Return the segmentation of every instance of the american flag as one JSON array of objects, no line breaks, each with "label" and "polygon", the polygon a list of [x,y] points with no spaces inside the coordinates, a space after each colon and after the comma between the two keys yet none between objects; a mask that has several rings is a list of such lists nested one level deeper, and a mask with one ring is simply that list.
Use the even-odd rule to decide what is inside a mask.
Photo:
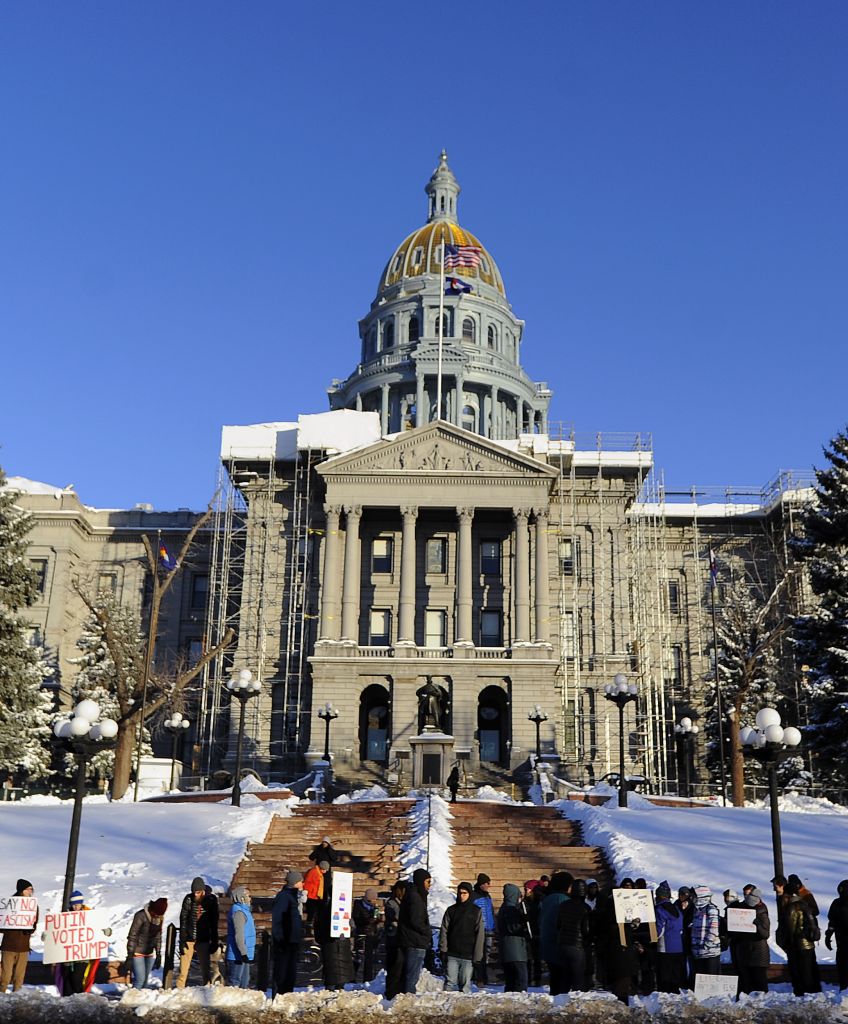
[{"label": "american flag", "polygon": [[468,245],[445,245],[445,269],[450,270],[460,267],[478,267],[481,261],[481,254],[482,250],[480,247]]}]

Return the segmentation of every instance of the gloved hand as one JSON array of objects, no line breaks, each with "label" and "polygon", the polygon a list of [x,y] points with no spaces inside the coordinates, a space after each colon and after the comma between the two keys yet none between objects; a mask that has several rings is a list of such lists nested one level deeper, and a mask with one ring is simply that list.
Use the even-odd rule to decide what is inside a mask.
[{"label": "gloved hand", "polygon": [[161,956],[157,955],[154,960],[153,967],[154,970],[158,970],[162,967]]},{"label": "gloved hand", "polygon": [[131,975],[131,959],[128,959],[120,966],[119,971],[119,975],[130,977]]},{"label": "gloved hand", "polygon": [[186,951],[186,946],[183,944],[181,944],[178,949],[178,952],[180,957],[184,956],[184,955]]},{"label": "gloved hand", "polygon": [[832,950],[832,933],[828,930],[825,934],[825,945],[828,950]]}]

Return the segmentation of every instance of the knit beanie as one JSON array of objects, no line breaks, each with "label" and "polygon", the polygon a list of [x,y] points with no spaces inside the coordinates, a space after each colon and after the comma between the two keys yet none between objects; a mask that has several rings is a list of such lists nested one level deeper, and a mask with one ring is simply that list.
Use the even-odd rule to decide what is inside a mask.
[{"label": "knit beanie", "polygon": [[23,891],[28,888],[32,888],[32,883],[26,879],[18,878],[16,885],[16,891],[15,895],[18,896],[22,895]]},{"label": "knit beanie", "polygon": [[670,886],[668,881],[664,880],[656,887],[656,894],[657,898],[670,898],[671,894]]},{"label": "knit beanie", "polygon": [[74,890],[71,895],[69,901],[69,905],[73,907],[73,906],[84,903],[84,898],[82,892],[79,890]]},{"label": "knit beanie", "polygon": [[296,870],[290,870],[286,876],[286,885],[293,886],[302,881],[303,877],[302,873]]},{"label": "knit beanie", "polygon": [[694,886],[694,893],[696,901],[707,901],[711,899],[712,893],[711,888],[703,884]]},{"label": "knit beanie", "polygon": [[732,889],[728,889],[723,892],[723,897],[731,899],[733,901],[738,901],[738,893]]},{"label": "knit beanie", "polygon": [[205,893],[206,884],[202,877],[196,876],[192,881],[191,885],[191,889],[192,893],[200,891],[204,891]]},{"label": "knit beanie", "polygon": [[476,884],[478,888],[484,884],[491,883],[491,877],[484,873],[479,873],[477,877]]},{"label": "knit beanie", "polygon": [[168,908],[168,900],[165,898],[159,898],[150,902],[148,906],[148,909],[151,915],[157,917],[163,917]]},{"label": "knit beanie", "polygon": [[329,861],[323,860],[318,863],[318,868],[326,872],[326,871],[330,870],[330,866]]}]

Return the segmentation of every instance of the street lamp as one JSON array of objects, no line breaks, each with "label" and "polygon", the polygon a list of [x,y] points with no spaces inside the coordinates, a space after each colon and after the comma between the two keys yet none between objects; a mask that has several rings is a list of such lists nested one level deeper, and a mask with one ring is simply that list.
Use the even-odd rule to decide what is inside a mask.
[{"label": "street lamp", "polygon": [[325,722],[325,740],[323,758],[329,765],[330,761],[329,741],[330,735],[330,725],[331,721],[338,717],[339,713],[329,701],[322,707],[317,712],[319,718]]},{"label": "street lamp", "polygon": [[537,703],[528,714],[528,719],[535,724],[536,736],[536,755],[537,759],[541,759],[540,727],[542,722],[547,721],[548,717],[546,713],[541,708]]},{"label": "street lamp", "polygon": [[250,699],[260,694],[262,684],[260,680],[254,679],[251,671],[245,668],[241,670],[224,684],[232,696],[240,702],[239,724],[238,728],[235,773],[232,796],[232,806],[240,806],[240,781],[245,723],[246,702]]},{"label": "street lamp", "polygon": [[619,789],[619,807],[626,808],[628,804],[627,789],[627,782],[624,767],[625,750],[624,735],[624,709],[628,702],[638,700],[638,689],[635,683],[628,684],[626,676],[621,673],[615,675],[613,682],[605,687],[605,698],[618,706],[619,716],[619,758],[620,766]]},{"label": "street lamp", "polygon": [[687,796],[692,797],[692,791],[690,775],[692,754],[696,737],[699,731],[699,727],[693,723],[690,717],[683,717],[674,728],[675,733],[681,741],[683,751],[685,782]]},{"label": "street lamp", "polygon": [[801,732],[793,726],[783,727],[779,713],[774,708],[763,708],[756,714],[755,727],[744,726],[740,731],[739,736],[744,751],[767,767],[770,802],[770,809],[774,870],[775,876],[784,874],[778,799],[776,770],[779,762],[792,754],[801,741]]},{"label": "street lamp", "polygon": [[178,738],[182,734],[182,730],[189,728],[190,723],[180,712],[174,712],[171,718],[167,719],[164,724],[166,729],[173,733],[170,784],[169,788],[172,792],[175,787],[175,770],[177,754]]},{"label": "street lamp", "polygon": [[65,911],[70,910],[69,900],[73,891],[80,831],[82,805],[86,787],[86,769],[88,761],[99,752],[113,748],[118,732],[118,724],[110,718],[100,719],[100,706],[92,700],[85,699],[75,706],[70,714],[55,720],[53,728],[54,736],[73,754],[77,766],[74,802],[68,848],[62,906]]}]

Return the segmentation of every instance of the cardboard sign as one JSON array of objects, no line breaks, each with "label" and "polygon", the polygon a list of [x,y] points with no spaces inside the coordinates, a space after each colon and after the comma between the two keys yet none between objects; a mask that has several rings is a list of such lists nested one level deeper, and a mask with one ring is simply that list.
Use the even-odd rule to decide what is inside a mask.
[{"label": "cardboard sign", "polygon": [[94,910],[45,914],[45,929],[43,963],[50,964],[98,960],[108,957],[109,949],[109,940],[104,934],[104,924],[100,911]]},{"label": "cardboard sign", "polygon": [[652,943],[657,941],[656,918],[652,892],[648,890],[636,889],[613,889],[612,893],[616,920],[619,926],[619,934],[621,945],[625,945],[624,925],[638,919],[642,924],[647,924]]},{"label": "cardboard sign", "polygon": [[332,876],[331,912],[330,933],[331,938],[351,937],[351,918],[353,902],[352,890],[353,874],[350,872],[333,869]]},{"label": "cardboard sign", "polygon": [[740,908],[732,908],[728,907],[726,913],[727,928],[729,932],[733,932],[756,933],[756,928],[755,922],[756,912],[754,909]]},{"label": "cardboard sign", "polygon": [[694,996],[696,1000],[701,1001],[710,998],[723,997],[736,998],[738,985],[738,977],[731,975],[709,975],[695,974]]},{"label": "cardboard sign", "polygon": [[36,897],[12,896],[10,897],[0,897],[0,930],[4,931],[13,930],[25,930],[32,931],[36,924],[38,913],[38,903]]}]

